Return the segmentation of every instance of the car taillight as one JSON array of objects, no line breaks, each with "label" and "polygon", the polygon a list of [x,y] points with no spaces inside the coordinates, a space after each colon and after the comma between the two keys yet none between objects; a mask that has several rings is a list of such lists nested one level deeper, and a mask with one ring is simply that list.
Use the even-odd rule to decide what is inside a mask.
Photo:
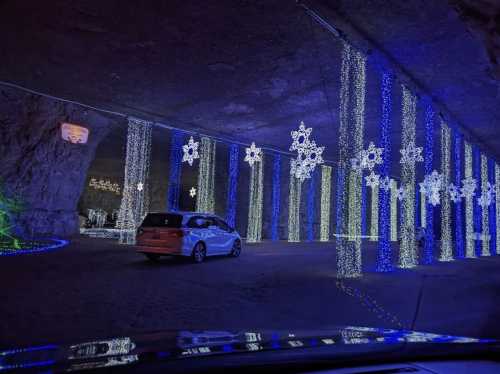
[{"label": "car taillight", "polygon": [[173,237],[179,237],[179,238],[184,236],[184,231],[182,230],[173,230],[172,232],[171,230],[170,236]]}]

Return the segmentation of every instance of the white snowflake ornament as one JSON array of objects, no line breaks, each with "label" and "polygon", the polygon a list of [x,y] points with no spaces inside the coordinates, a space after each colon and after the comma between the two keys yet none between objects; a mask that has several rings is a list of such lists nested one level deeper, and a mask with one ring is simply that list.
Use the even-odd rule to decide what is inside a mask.
[{"label": "white snowflake ornament", "polygon": [[401,156],[400,163],[403,164],[414,164],[417,162],[422,162],[424,161],[422,155],[422,147],[416,147],[414,142],[410,142],[405,148],[401,149],[400,150]]},{"label": "white snowflake ornament", "polygon": [[390,176],[387,176],[380,178],[379,185],[381,189],[385,191],[389,191],[391,188],[391,178],[388,177]]},{"label": "white snowflake ornament", "polygon": [[491,196],[490,195],[489,197],[487,193],[482,193],[480,197],[477,199],[479,206],[481,206],[483,209],[489,206],[492,202]]},{"label": "white snowflake ornament", "polygon": [[403,201],[406,197],[407,194],[406,191],[403,186],[402,186],[397,189],[397,197],[399,201]]},{"label": "white snowflake ornament", "polygon": [[471,177],[468,177],[462,180],[462,182],[461,195],[466,198],[471,198],[474,196],[476,188],[477,188],[477,183],[475,179]]},{"label": "white snowflake ornament", "polygon": [[450,183],[450,184],[448,187],[448,193],[450,197],[450,200],[454,203],[459,203],[461,200],[461,194],[459,188],[452,183]]},{"label": "white snowflake ornament", "polygon": [[383,160],[382,159],[383,148],[376,147],[374,143],[370,141],[368,148],[365,150],[361,150],[359,158],[360,158],[362,167],[371,170],[378,164],[382,164]]},{"label": "white snowflake ornament", "polygon": [[380,176],[376,174],[372,171],[368,176],[365,176],[366,184],[369,187],[374,188],[380,184]]},{"label": "white snowflake ornament", "polygon": [[291,150],[289,151],[299,151],[304,148],[308,147],[310,142],[309,137],[312,131],[312,128],[306,128],[304,122],[302,121],[299,126],[299,130],[297,131],[293,131],[291,132],[291,136],[293,140],[292,144],[289,149]]},{"label": "white snowflake ornament", "polygon": [[262,160],[261,155],[261,148],[257,147],[256,146],[254,142],[252,142],[250,147],[246,147],[246,155],[244,161],[249,163],[250,166],[253,167],[255,162],[259,162]]},{"label": "white snowflake ornament", "polygon": [[188,163],[191,167],[194,161],[194,160],[199,158],[198,148],[199,144],[198,142],[194,142],[194,140],[192,136],[191,136],[187,144],[183,145],[183,155],[182,162],[188,162]]}]

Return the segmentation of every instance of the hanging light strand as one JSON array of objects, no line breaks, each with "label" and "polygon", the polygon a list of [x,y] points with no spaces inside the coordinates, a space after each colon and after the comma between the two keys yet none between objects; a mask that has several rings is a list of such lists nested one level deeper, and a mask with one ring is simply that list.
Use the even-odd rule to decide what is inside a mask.
[{"label": "hanging light strand", "polygon": [[181,166],[183,154],[183,150],[182,148],[184,139],[183,133],[174,130],[172,133],[170,155],[170,166],[168,186],[167,197],[167,210],[175,211],[179,210],[179,203],[181,188]]},{"label": "hanging light strand", "polygon": [[[460,200],[454,203],[455,209],[455,232],[456,254],[456,258],[462,258],[465,256],[464,249],[463,213],[462,204],[462,199],[458,199]],[[456,186],[460,186],[462,178],[462,149],[463,137],[461,133],[455,130],[454,133],[454,160],[455,178],[455,182]]]},{"label": "hanging light strand", "polygon": [[263,192],[263,178],[264,156],[262,155],[259,161],[255,162],[251,167],[250,184],[250,192],[247,234],[247,242],[254,243],[262,241],[262,226]]},{"label": "hanging light strand", "polygon": [[302,181],[298,178],[297,178],[292,174],[290,175],[289,196],[289,208],[288,231],[288,242],[300,242],[300,211],[301,193],[301,189]]},{"label": "hanging light strand", "polygon": [[495,163],[495,199],[496,221],[496,255],[500,254],[500,167],[499,165]]},{"label": "hanging light strand", "polygon": [[[474,231],[473,215],[474,207],[473,196],[465,195],[465,208],[466,230],[466,258],[476,258],[475,252]],[[465,167],[464,170],[465,178],[472,178],[473,173],[472,162],[472,148],[469,142],[464,142]]]},{"label": "hanging light strand", "polygon": [[235,227],[236,221],[237,197],[238,186],[239,168],[239,145],[235,144],[231,144],[229,148],[229,166],[228,185],[228,189],[226,209],[226,220],[230,227]]},{"label": "hanging light strand", "polygon": [[321,186],[321,193],[320,228],[320,241],[329,241],[330,233],[330,217],[331,195],[331,179],[332,169],[330,166],[322,165],[321,169],[322,173]]},{"label": "hanging light strand", "polygon": [[491,256],[496,254],[497,238],[496,213],[496,208],[495,183],[495,163],[493,159],[489,158],[488,161],[488,180],[492,189],[491,194],[492,192],[492,199],[491,203],[488,208],[489,212],[489,224],[490,244],[489,248]]},{"label": "hanging light strand", "polygon": [[272,208],[271,231],[271,239],[275,241],[279,239],[279,225],[280,211],[281,189],[281,157],[278,153],[274,155],[273,170],[273,175],[272,198]]},{"label": "hanging light strand", "polygon": [[[490,239],[489,224],[489,205],[483,205],[481,208],[481,225],[482,229],[481,242],[481,256],[490,256],[489,243]],[[488,192],[488,187],[489,182],[488,175],[488,160],[485,154],[481,154],[480,158],[481,160],[481,196],[487,196]]]},{"label": "hanging light strand", "polygon": [[451,212],[450,197],[448,191],[448,187],[451,182],[451,173],[450,169],[451,153],[450,154],[451,133],[450,128],[443,121],[441,124],[441,163],[442,183],[445,187],[441,190],[441,248],[439,260],[442,261],[453,261],[453,254],[451,232]]},{"label": "hanging light strand", "polygon": [[316,196],[316,184],[317,168],[311,172],[311,177],[309,180],[309,184],[307,200],[307,214],[306,229],[307,241],[314,241],[314,222],[316,214],[315,204]]},{"label": "hanging light strand", "polygon": [[214,199],[215,189],[215,166],[216,146],[216,142],[207,137],[201,137],[201,152],[199,166],[196,210],[199,212],[214,213],[215,203]]},{"label": "hanging light strand", "polygon": [[[425,116],[425,136],[424,159],[424,169],[425,175],[431,175],[433,168],[434,131],[434,116],[435,114],[431,102],[426,103]],[[433,205],[422,195],[422,199],[425,205],[425,237],[422,263],[427,264],[431,264],[434,259],[434,228]]]},{"label": "hanging light strand", "polygon": [[[482,209],[476,197],[473,198],[474,212],[473,216],[474,222],[474,242],[475,254],[477,257],[481,256],[482,250],[482,241],[477,239],[481,238],[482,226]],[[481,156],[479,148],[475,144],[472,148],[473,177],[476,181],[477,185],[476,191],[478,192],[476,195],[480,195],[479,191],[482,187],[481,174]]]}]

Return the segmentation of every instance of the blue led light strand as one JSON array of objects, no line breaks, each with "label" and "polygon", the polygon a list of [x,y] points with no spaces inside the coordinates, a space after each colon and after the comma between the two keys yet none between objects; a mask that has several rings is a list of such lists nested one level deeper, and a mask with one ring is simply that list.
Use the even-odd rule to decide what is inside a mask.
[{"label": "blue led light strand", "polygon": [[[465,258],[464,239],[464,227],[463,218],[462,199],[458,202],[454,203],[455,209],[455,232],[456,254],[455,252],[457,258]],[[454,134],[454,153],[455,185],[460,188],[462,181],[462,161],[463,139],[463,135],[455,129]]]},{"label": "blue led light strand", "polygon": [[[425,175],[430,175],[433,170],[433,158],[434,136],[434,118],[435,114],[431,102],[426,102],[425,119],[425,135],[424,158],[424,169]],[[422,264],[430,264],[433,262],[434,250],[434,230],[433,207],[429,202],[426,202],[426,213],[425,222],[426,220],[424,249],[422,259]]]},{"label": "blue led light strand", "polygon": [[[392,252],[390,226],[391,194],[390,190],[379,189],[379,240],[376,271],[381,272],[389,272],[393,270],[392,259]],[[381,169],[381,178],[389,178],[391,165],[391,138],[390,136],[392,124],[391,120],[392,106],[392,88],[394,76],[388,72],[384,72],[382,78],[382,85],[381,89],[382,99],[382,116],[380,124],[380,137],[381,135],[380,145],[384,150],[382,154],[383,162]]]},{"label": "blue led light strand", "polygon": [[[1,248],[0,251],[0,256],[15,256],[19,255],[40,253],[54,250],[59,249],[68,245],[70,241],[66,240],[53,238],[45,238],[41,239],[31,239],[26,241],[30,242],[34,242],[38,241],[42,242],[51,242],[48,244],[41,246],[26,248],[11,248],[13,249]],[[21,240],[22,242],[26,240]]]},{"label": "blue led light strand", "polygon": [[306,241],[314,241],[314,222],[316,215],[315,203],[316,195],[316,182],[317,168],[312,173],[309,183],[308,193],[307,200],[307,209],[306,232]]},{"label": "blue led light strand", "polygon": [[[492,202],[489,206],[489,234],[491,235],[490,242],[490,255],[496,255],[497,238],[496,215],[496,198],[497,197],[493,196]],[[493,159],[489,158],[488,161],[488,177],[489,183],[493,186],[495,183],[495,163]]]},{"label": "blue led light strand", "polygon": [[237,202],[238,179],[239,173],[239,145],[235,144],[231,144],[229,148],[229,167],[228,184],[228,188],[226,210],[226,220],[229,226],[235,227]]},{"label": "blue led light strand", "polygon": [[272,197],[272,207],[271,230],[271,240],[275,241],[279,240],[279,226],[280,210],[281,188],[281,154],[274,154],[273,170],[273,174]]},{"label": "blue led light strand", "polygon": [[170,167],[168,188],[167,195],[167,210],[175,211],[179,210],[179,204],[181,188],[181,177],[183,149],[182,149],[184,138],[182,133],[174,130],[172,133],[170,155]]}]

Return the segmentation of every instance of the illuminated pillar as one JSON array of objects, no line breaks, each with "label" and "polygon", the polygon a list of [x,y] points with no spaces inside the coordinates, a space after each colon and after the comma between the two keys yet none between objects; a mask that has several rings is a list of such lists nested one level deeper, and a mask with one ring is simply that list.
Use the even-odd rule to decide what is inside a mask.
[{"label": "illuminated pillar", "polygon": [[379,224],[378,220],[379,214],[379,186],[373,186],[371,189],[371,209],[370,232],[370,241],[378,241],[378,237],[379,233],[378,234]]},{"label": "illuminated pillar", "polygon": [[231,144],[229,147],[229,168],[228,185],[228,189],[226,209],[226,220],[230,227],[235,227],[236,216],[237,200],[238,183],[239,169],[239,146],[236,144]]},{"label": "illuminated pillar", "polygon": [[391,179],[390,210],[391,219],[390,220],[391,224],[391,228],[390,233],[391,241],[398,242],[398,208],[397,189],[397,185],[396,181]]},{"label": "illuminated pillar", "polygon": [[[489,206],[483,206],[481,219],[482,225],[482,237],[481,256],[490,256],[490,251],[489,249],[490,243],[489,220]],[[481,154],[481,192],[483,196],[487,196],[488,186],[488,167],[487,163],[488,161],[486,155]]]},{"label": "illuminated pillar", "polygon": [[170,166],[168,186],[167,197],[167,210],[175,211],[179,210],[179,203],[181,188],[181,168],[183,152],[182,148],[184,137],[180,131],[174,130],[172,132],[170,155]]},{"label": "illuminated pillar", "polygon": [[332,167],[323,165],[321,167],[322,174],[321,185],[321,201],[320,224],[320,241],[329,241],[330,233],[330,218],[331,196],[331,179]]},{"label": "illuminated pillar", "polygon": [[441,171],[442,175],[443,189],[441,192],[441,250],[439,260],[442,261],[453,261],[453,254],[451,232],[451,210],[450,197],[448,191],[448,187],[451,181],[450,163],[451,159],[450,145],[451,141],[451,132],[449,127],[443,122],[441,125]]},{"label": "illuminated pillar", "polygon": [[290,175],[289,196],[289,208],[288,231],[288,242],[300,242],[300,212],[301,190],[301,186],[302,182],[297,178],[293,175]]},{"label": "illuminated pillar", "polygon": [[253,243],[262,241],[262,225],[263,179],[264,155],[262,155],[260,161],[255,162],[251,167],[250,182],[249,207],[247,233],[247,242],[251,242]]},{"label": "illuminated pillar", "polygon": [[281,154],[275,154],[274,159],[273,168],[273,172],[272,201],[272,208],[271,231],[271,240],[275,241],[279,239],[279,224],[280,210],[281,188]]},{"label": "illuminated pillar", "polygon": [[216,142],[207,137],[201,137],[201,151],[199,167],[196,211],[210,213],[214,213],[215,207],[214,195],[215,193],[215,166],[216,146]]},{"label": "illuminated pillar", "polygon": [[[474,204],[473,202],[474,196],[465,196],[465,207],[466,229],[466,258],[476,258],[475,251],[473,216]],[[472,178],[473,171],[472,168],[472,147],[468,142],[464,142],[465,166],[464,172],[465,178]]]}]

